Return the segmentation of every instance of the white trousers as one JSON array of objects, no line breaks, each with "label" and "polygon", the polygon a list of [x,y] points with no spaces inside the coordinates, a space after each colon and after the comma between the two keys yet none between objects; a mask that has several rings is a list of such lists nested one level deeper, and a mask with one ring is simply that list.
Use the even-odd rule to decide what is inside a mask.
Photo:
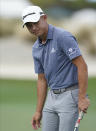
[{"label": "white trousers", "polygon": [[[73,89],[75,90],[70,90],[62,93],[60,94],[54,94],[52,90],[49,90],[48,93],[45,104],[43,109],[42,124],[42,131],[74,131],[74,127],[77,119],[78,117],[78,89]],[[76,84],[75,86],[77,86]]]}]

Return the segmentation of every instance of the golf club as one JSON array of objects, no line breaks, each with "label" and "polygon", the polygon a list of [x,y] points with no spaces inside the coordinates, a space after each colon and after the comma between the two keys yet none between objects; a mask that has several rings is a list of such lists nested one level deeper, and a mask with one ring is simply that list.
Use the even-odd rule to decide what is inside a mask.
[{"label": "golf club", "polygon": [[80,122],[81,119],[82,121],[84,114],[84,112],[82,110],[79,114],[78,118],[75,125],[74,131],[76,131],[78,129]]}]

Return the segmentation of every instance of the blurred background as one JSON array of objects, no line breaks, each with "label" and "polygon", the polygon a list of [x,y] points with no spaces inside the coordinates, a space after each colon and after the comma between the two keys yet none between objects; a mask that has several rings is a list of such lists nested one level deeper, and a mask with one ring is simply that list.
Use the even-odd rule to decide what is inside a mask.
[{"label": "blurred background", "polygon": [[[76,37],[83,56],[88,66],[89,77],[88,86],[88,94],[91,101],[91,106],[89,107],[88,114],[84,116],[84,120],[81,123],[80,127],[80,131],[85,131],[96,130],[96,123],[95,125],[96,117],[96,101],[95,97],[96,93],[96,0],[40,0],[0,0],[0,131],[16,131],[18,130],[23,131],[27,130],[28,131],[34,131],[31,127],[31,121],[33,113],[35,112],[37,95],[36,94],[36,84],[37,76],[34,71],[34,68],[32,54],[32,46],[37,37],[30,35],[26,28],[22,28],[22,22],[21,18],[22,14],[22,10],[29,5],[37,5],[41,7],[48,16],[48,23],[52,24],[56,26],[61,27],[70,32]],[[41,129],[38,130],[41,131]]]}]

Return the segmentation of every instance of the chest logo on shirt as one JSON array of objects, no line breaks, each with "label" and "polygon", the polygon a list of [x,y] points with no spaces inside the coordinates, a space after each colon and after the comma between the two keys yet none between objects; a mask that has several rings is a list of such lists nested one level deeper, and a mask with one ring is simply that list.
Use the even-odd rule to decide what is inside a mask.
[{"label": "chest logo on shirt", "polygon": [[52,47],[51,53],[55,53],[57,51],[53,48]]}]

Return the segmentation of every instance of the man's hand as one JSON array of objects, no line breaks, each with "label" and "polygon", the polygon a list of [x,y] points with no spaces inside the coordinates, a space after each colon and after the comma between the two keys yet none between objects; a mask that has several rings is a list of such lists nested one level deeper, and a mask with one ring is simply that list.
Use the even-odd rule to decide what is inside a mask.
[{"label": "man's hand", "polygon": [[45,101],[47,94],[47,82],[44,74],[42,73],[40,74],[38,74],[37,89],[37,98],[38,98],[37,102],[36,111],[33,117],[32,118],[32,125],[33,129],[38,130],[36,129],[40,128],[40,124],[41,126],[40,122],[42,117],[42,112]]},{"label": "man's hand", "polygon": [[85,97],[86,98],[79,98],[78,106],[79,110],[79,112],[82,111],[85,113],[87,113],[87,110],[90,104],[90,103],[89,99]]},{"label": "man's hand", "polygon": [[42,117],[42,113],[38,112],[35,112],[34,116],[32,118],[32,125],[33,129],[38,130],[36,129],[40,128],[41,123],[40,122]]}]

